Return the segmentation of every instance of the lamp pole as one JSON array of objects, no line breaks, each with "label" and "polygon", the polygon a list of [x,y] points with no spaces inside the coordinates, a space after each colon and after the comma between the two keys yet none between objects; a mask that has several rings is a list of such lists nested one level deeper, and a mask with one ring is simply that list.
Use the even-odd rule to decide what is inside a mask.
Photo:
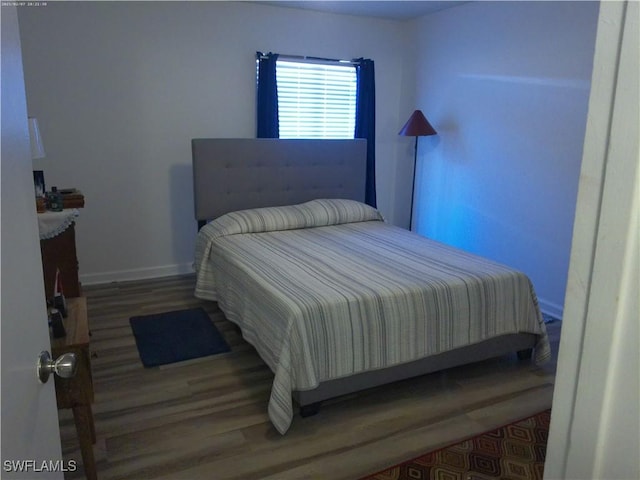
[{"label": "lamp pole", "polygon": [[417,162],[418,140],[418,136],[428,136],[437,134],[436,130],[433,128],[420,110],[415,110],[399,133],[402,136],[415,136],[414,159],[413,176],[411,200],[410,215],[409,224],[410,230],[413,230],[413,216],[416,173]]},{"label": "lamp pole", "polygon": [[418,137],[419,136],[415,136],[414,158],[413,175],[411,201],[409,225],[412,232],[413,228],[413,225],[412,221],[413,217],[414,197],[415,191],[416,169],[417,165]]}]

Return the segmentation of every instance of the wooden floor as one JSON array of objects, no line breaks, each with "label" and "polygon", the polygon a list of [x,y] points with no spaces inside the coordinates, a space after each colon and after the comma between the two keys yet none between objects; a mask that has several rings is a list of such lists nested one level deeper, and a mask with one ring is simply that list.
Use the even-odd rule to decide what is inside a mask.
[{"label": "wooden floor", "polygon": [[[147,281],[121,283],[85,288],[90,322],[95,396],[94,410],[97,439],[95,450],[99,479],[291,479],[296,478],[355,479],[455,441],[538,412],[551,406],[556,359],[561,322],[547,325],[555,359],[542,367],[517,360],[515,355],[458,368],[378,388],[325,403],[318,416],[303,418],[296,414],[289,432],[282,437],[271,425],[266,412],[273,374],[213,303],[200,301],[193,297],[194,276],[187,276]],[[232,348],[233,352],[166,367],[145,369],[140,362],[129,324],[130,316],[194,307],[203,305]],[[59,411],[64,460],[74,459],[81,465],[77,473],[67,473],[67,479],[84,478],[80,454],[70,411]]]}]

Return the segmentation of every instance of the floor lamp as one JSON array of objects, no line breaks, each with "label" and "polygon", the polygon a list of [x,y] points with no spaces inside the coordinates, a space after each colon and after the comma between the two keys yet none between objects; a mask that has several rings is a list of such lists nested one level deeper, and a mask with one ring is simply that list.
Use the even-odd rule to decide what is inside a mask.
[{"label": "floor lamp", "polygon": [[413,216],[413,210],[415,187],[415,180],[417,159],[418,143],[418,137],[423,136],[429,136],[437,134],[437,133],[427,120],[421,110],[415,110],[399,133],[402,136],[415,136],[414,163],[412,188],[410,218],[410,230],[413,230],[413,226],[412,222]]}]

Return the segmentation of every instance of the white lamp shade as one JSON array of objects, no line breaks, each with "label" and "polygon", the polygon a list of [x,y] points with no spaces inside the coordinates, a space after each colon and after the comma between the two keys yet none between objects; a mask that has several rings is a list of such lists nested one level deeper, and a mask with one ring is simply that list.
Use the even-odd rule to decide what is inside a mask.
[{"label": "white lamp shade", "polygon": [[43,144],[39,128],[37,119],[33,117],[29,117],[28,121],[30,140],[31,155],[32,159],[36,159],[45,157],[45,153]]}]

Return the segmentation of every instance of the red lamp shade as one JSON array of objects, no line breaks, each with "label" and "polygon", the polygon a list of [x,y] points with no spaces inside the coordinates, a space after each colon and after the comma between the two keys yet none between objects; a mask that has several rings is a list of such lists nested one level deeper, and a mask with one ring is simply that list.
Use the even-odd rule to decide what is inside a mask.
[{"label": "red lamp shade", "polygon": [[402,136],[429,136],[437,134],[437,133],[427,120],[424,115],[420,110],[415,110],[399,133]]}]

